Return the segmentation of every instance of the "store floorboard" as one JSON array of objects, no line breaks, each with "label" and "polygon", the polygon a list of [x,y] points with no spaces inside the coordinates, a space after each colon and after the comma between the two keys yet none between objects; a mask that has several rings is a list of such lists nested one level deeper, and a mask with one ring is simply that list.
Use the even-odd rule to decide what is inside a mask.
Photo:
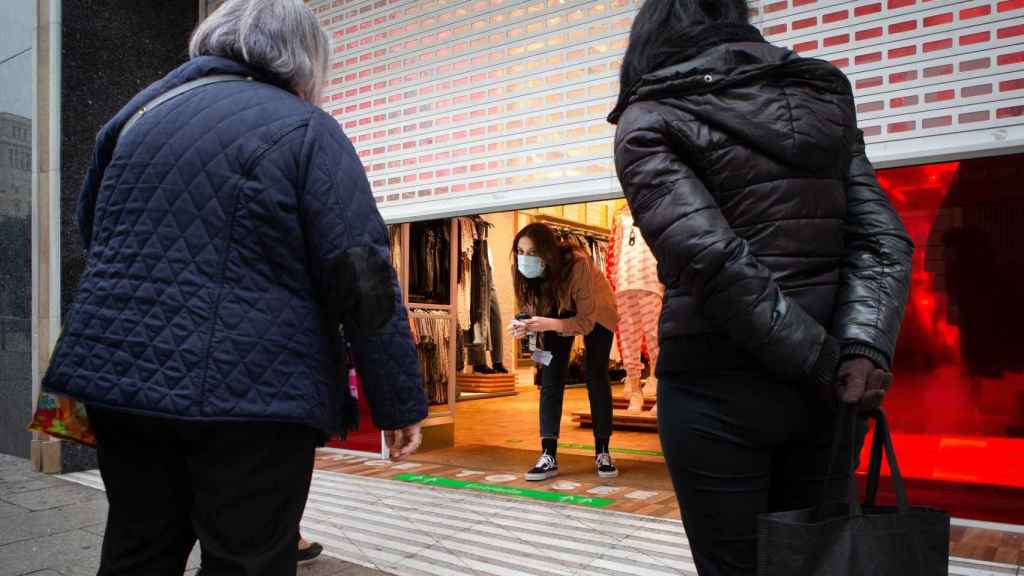
[{"label": "store floorboard", "polygon": [[[534,461],[539,451],[539,391],[532,385],[520,385],[517,389],[519,393],[515,396],[458,403],[456,409],[455,442],[456,448],[478,446],[493,446],[501,448],[513,448],[532,451]],[[586,388],[571,388],[566,390],[561,425],[560,454],[592,454],[592,448],[574,449],[564,447],[570,445],[591,447],[594,441],[592,429],[578,426],[572,419],[572,411],[589,410]],[[659,436],[654,432],[615,431],[611,443],[614,457],[620,460],[635,460],[661,463]],[[619,393],[622,386],[615,386],[612,393]],[[631,451],[626,453],[617,450]]]}]

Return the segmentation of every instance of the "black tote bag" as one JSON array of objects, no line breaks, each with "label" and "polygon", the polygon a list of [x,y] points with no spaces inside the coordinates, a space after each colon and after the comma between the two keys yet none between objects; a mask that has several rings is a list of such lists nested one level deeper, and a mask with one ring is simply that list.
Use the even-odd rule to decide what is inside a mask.
[{"label": "black tote bag", "polygon": [[[948,512],[931,508],[911,507],[908,503],[904,482],[899,470],[887,420],[883,411],[879,410],[869,415],[876,422],[869,469],[865,503],[859,502],[854,473],[856,450],[851,450],[848,466],[849,498],[847,503],[824,503],[814,508],[761,515],[758,520],[758,576],[948,576],[950,519]],[[883,448],[891,470],[897,498],[897,507],[883,507],[875,505],[881,466]],[[855,431],[858,417],[853,408],[838,419],[833,440],[832,467],[845,426],[852,435]]]}]

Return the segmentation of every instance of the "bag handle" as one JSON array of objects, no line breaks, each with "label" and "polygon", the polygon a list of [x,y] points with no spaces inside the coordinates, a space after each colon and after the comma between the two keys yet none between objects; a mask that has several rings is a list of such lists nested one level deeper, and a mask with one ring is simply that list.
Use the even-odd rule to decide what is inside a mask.
[{"label": "bag handle", "polygon": [[850,443],[850,452],[848,460],[846,478],[848,485],[848,497],[849,515],[854,516],[862,515],[862,509],[859,500],[855,476],[856,460],[857,455],[853,445],[857,429],[857,408],[854,404],[843,409],[835,421],[828,467],[823,482],[821,500],[814,514],[820,519],[824,517],[824,509],[835,465],[843,439],[844,431],[849,435]]},{"label": "bag handle", "polygon": [[909,502],[906,492],[905,483],[898,465],[892,440],[890,427],[885,412],[880,408],[869,413],[868,417],[876,421],[870,461],[865,502],[869,507],[875,505],[881,472],[881,463],[884,449],[884,454],[890,468],[896,493],[897,507],[900,513],[907,513],[909,509]]},{"label": "bag handle", "polygon": [[240,81],[253,80],[253,78],[230,74],[222,74],[203,77],[187,82],[167,91],[140,107],[125,123],[118,134],[118,139],[122,138],[127,131],[132,128],[143,115],[164,103],[178,96],[200,87],[212,84],[230,81]]}]

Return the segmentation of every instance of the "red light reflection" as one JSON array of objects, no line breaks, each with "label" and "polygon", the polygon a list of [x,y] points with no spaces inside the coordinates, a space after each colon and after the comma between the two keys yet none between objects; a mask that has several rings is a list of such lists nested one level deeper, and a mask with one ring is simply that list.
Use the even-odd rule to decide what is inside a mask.
[{"label": "red light reflection", "polygon": [[1024,462],[1024,348],[1019,345],[1024,324],[1024,155],[1019,155],[882,170],[877,174],[916,245],[912,276],[911,295],[895,359],[895,381],[886,402],[896,436],[901,468],[908,477],[942,482],[1024,488],[1024,469],[1010,462]]}]

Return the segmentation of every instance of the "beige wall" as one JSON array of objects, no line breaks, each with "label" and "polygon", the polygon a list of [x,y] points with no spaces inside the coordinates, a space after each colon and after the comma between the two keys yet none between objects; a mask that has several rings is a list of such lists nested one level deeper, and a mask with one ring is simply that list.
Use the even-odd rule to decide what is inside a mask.
[{"label": "beige wall", "polygon": [[[502,316],[503,328],[509,324],[517,312],[515,298],[512,283],[509,254],[516,231],[515,224],[515,212],[503,212],[482,216],[485,220],[494,226],[489,233],[488,240],[492,258],[492,270]],[[515,354],[515,340],[503,329],[503,364],[512,371],[516,367]]]}]

